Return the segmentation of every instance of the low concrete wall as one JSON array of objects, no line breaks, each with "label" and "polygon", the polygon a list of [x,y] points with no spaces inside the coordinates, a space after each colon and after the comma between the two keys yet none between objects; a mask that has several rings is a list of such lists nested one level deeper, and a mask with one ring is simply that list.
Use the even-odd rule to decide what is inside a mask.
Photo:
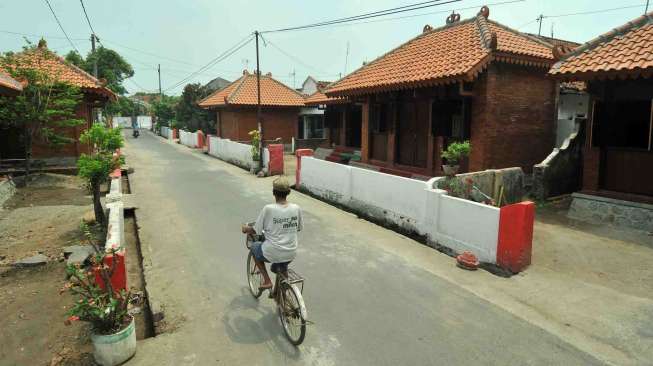
[{"label": "low concrete wall", "polygon": [[[499,208],[449,196],[444,190],[434,188],[437,178],[426,181],[405,178],[317,159],[305,154],[298,154],[298,170],[296,188],[306,191],[325,200],[345,207],[362,216],[401,230],[426,236],[427,240],[447,248],[456,253],[468,250],[474,253],[482,262],[498,264],[517,273],[530,263],[532,239],[533,218],[528,219],[528,215],[505,215],[510,218],[508,223],[500,221],[503,210],[510,211],[514,205],[510,205]],[[504,245],[507,249],[500,253],[499,249],[500,226],[504,232],[504,236],[517,235],[521,238],[532,238]],[[532,212],[535,206],[529,201],[526,205]]]},{"label": "low concrete wall", "polygon": [[[131,128],[132,126],[132,121],[131,117],[124,117],[118,116],[120,117],[113,117],[112,122],[114,127]],[[137,116],[137,120],[138,128],[145,129],[152,129],[152,116]]]},{"label": "low concrete wall", "polygon": [[653,232],[653,205],[620,200],[578,193],[572,194],[572,201],[568,213],[568,218],[591,223],[605,225],[612,225],[620,228],[640,230],[648,232]]},{"label": "low concrete wall", "polygon": [[[454,179],[456,179],[460,185],[466,185],[468,180],[484,194],[497,201],[501,193],[503,187],[503,195],[502,202],[509,204],[521,202],[525,194],[524,185],[524,174],[521,168],[517,167],[512,168],[498,169],[493,169],[476,172],[465,173],[456,175]],[[432,188],[438,188],[439,186],[446,177],[438,177],[434,179],[435,184]]]},{"label": "low concrete wall", "polygon": [[190,132],[183,130],[179,130],[179,142],[184,145],[193,148],[197,148],[199,147],[199,143],[198,136],[197,132]]},{"label": "low concrete wall", "polygon": [[7,179],[5,180],[1,180],[0,183],[0,209],[2,209],[2,205],[15,194],[16,191],[15,184],[12,180]]},{"label": "low concrete wall", "polygon": [[582,176],[582,150],[584,139],[584,134],[580,133],[572,133],[563,143],[560,148],[556,148],[540,163],[533,166],[533,188],[532,193],[535,198],[541,200],[551,197],[576,191],[580,189]]},{"label": "low concrete wall", "polygon": [[[208,154],[243,168],[249,170],[253,167],[258,167],[258,162],[255,162],[252,158],[251,145],[235,142],[228,139],[224,139],[210,135],[208,145],[209,145]],[[263,166],[266,173],[268,172],[269,166],[269,150],[265,147],[263,157]]]},{"label": "low concrete wall", "polygon": [[161,126],[160,129],[160,135],[165,138],[168,139],[172,139],[172,131],[169,127],[163,126]]}]

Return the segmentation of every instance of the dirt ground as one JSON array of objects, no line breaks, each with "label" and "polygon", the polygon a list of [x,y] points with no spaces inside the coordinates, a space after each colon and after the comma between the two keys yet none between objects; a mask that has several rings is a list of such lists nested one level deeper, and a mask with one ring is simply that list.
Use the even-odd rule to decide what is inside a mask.
[{"label": "dirt ground", "polygon": [[569,198],[543,204],[537,209],[534,234],[533,257],[537,267],[560,273],[564,273],[587,282],[606,287],[635,296],[653,299],[653,272],[650,267],[653,260],[653,237],[648,233],[629,230],[620,230],[611,226],[590,224],[568,219],[566,216],[570,202]]},{"label": "dirt ground", "polygon": [[[0,365],[93,365],[92,354],[88,325],[81,323],[65,326],[66,312],[74,299],[67,293],[60,295],[59,291],[65,280],[65,264],[61,247],[79,243],[82,237],[79,227],[83,214],[92,211],[91,199],[78,177],[50,174],[36,175],[26,188],[19,188],[15,196],[8,200],[0,211],[0,310],[0,328],[3,334],[0,338]],[[15,260],[41,253],[48,257],[48,265],[30,268],[13,268]]]}]

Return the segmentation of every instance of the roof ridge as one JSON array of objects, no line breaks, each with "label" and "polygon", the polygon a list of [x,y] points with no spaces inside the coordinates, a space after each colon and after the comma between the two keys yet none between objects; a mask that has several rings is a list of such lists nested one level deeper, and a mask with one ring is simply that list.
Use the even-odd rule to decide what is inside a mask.
[{"label": "roof ridge", "polygon": [[488,20],[483,14],[479,13],[474,18],[474,22],[479,30],[480,40],[483,47],[490,50],[494,50],[496,47],[496,41],[493,45],[493,37],[496,40],[496,35],[493,36],[493,32],[489,28],[487,24]]},{"label": "roof ridge", "polygon": [[[501,23],[488,19],[487,21],[512,33],[547,47],[553,49],[554,45],[551,43],[543,40],[539,38],[512,28]],[[560,40],[563,41],[565,40]]]},{"label": "roof ridge", "polygon": [[237,79],[234,83],[239,81],[240,80],[240,83],[231,91],[225,97],[225,104],[229,103],[230,100],[234,98],[236,94],[240,91],[245,82],[245,80],[251,76],[253,75],[251,74],[246,74],[248,75],[243,75],[238,81]]},{"label": "roof ridge", "polygon": [[227,88],[236,83],[240,80],[243,79],[243,76],[242,76],[237,79],[231,82],[223,88],[222,89],[218,89],[214,91],[210,94],[204,98],[197,102],[198,105],[211,98],[216,94],[223,91]]},{"label": "roof ridge", "polygon": [[301,98],[305,100],[305,96],[296,90],[279,81],[275,79],[271,76],[267,76],[267,74],[265,77],[279,84],[285,88],[291,91]]},{"label": "roof ridge", "polygon": [[624,34],[636,28],[639,28],[653,23],[653,11],[640,16],[620,26],[598,36],[590,40],[579,46],[570,52],[562,56],[560,61],[565,60],[610,41],[616,37]]},{"label": "roof ridge", "polygon": [[471,17],[469,18],[435,28],[425,31],[393,48],[386,52],[380,55],[373,60],[364,64],[341,78],[332,82],[324,91],[325,94],[328,93],[328,88],[350,77],[361,70],[365,68],[370,66],[381,59],[394,52],[404,47],[417,40],[430,34],[459,26],[472,22],[476,17]]}]

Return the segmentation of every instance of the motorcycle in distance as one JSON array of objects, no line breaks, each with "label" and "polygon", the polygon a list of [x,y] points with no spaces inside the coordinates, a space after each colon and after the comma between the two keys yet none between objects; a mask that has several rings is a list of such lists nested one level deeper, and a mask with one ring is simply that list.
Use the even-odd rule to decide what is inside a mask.
[{"label": "motorcycle in distance", "polygon": [[138,138],[139,136],[139,131],[138,129],[134,129],[133,132],[133,138]]}]

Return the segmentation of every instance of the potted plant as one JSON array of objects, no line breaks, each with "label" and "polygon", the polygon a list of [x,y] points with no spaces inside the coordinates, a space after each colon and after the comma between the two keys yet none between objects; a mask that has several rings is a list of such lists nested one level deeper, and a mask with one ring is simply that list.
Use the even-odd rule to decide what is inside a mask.
[{"label": "potted plant", "polygon": [[458,172],[460,160],[470,155],[471,149],[471,145],[469,141],[464,141],[462,142],[454,142],[449,145],[446,150],[441,151],[441,156],[446,160],[446,164],[443,164],[443,170],[446,176],[454,176]]},{"label": "potted plant", "polygon": [[122,364],[133,356],[136,350],[136,336],[134,319],[128,312],[130,295],[128,291],[114,289],[111,280],[117,261],[111,261],[111,266],[105,264],[105,255],[116,255],[115,249],[109,253],[103,253],[95,243],[87,225],[81,224],[88,242],[95,248],[96,255],[92,257],[90,266],[86,268],[79,265],[69,265],[66,270],[67,281],[61,292],[68,291],[78,299],[67,314],[69,318],[64,322],[68,325],[75,321],[86,321],[90,323],[92,328],[91,338],[94,346],[94,357],[96,362],[104,366],[110,366]]}]

